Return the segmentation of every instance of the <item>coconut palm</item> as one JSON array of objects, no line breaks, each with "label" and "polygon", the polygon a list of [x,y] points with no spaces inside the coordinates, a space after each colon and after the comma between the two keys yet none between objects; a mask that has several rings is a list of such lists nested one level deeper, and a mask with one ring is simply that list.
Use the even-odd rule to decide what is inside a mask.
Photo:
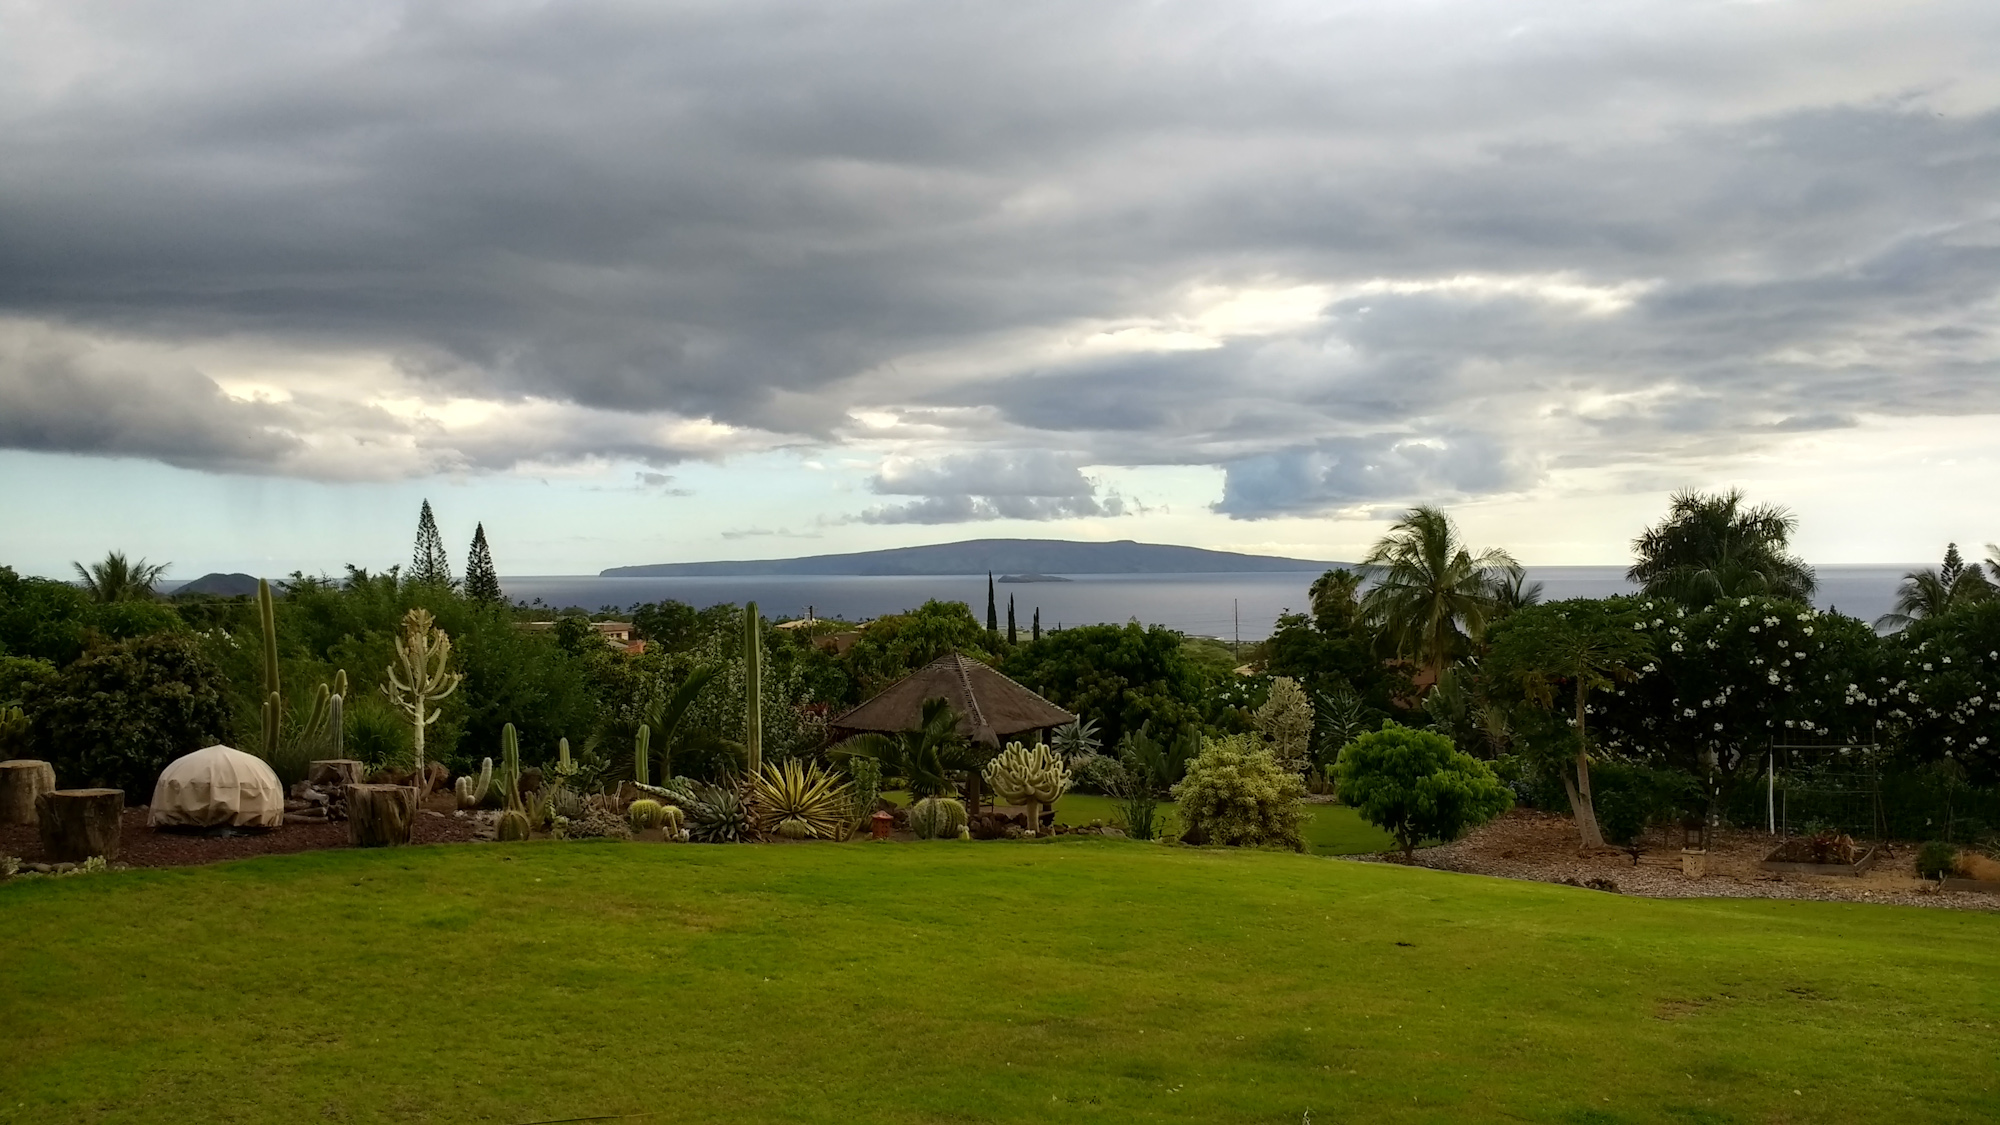
[{"label": "coconut palm", "polygon": [[1342,567],[1328,570],[1313,582],[1309,588],[1309,599],[1314,619],[1324,631],[1334,631],[1350,624],[1358,617],[1361,588],[1366,579],[1365,574]]},{"label": "coconut palm", "polygon": [[1362,614],[1397,658],[1413,662],[1434,680],[1452,663],[1467,656],[1495,616],[1498,605],[1494,590],[1501,584],[1515,581],[1522,567],[1506,551],[1495,548],[1473,553],[1461,543],[1454,522],[1439,508],[1422,506],[1411,509],[1373,548],[1362,563],[1376,583],[1362,598]]},{"label": "coconut palm", "polygon": [[143,558],[132,564],[121,551],[110,551],[103,562],[93,564],[87,568],[80,561],[72,564],[83,585],[93,600],[102,603],[149,600],[156,596],[153,587],[171,564],[150,564]]},{"label": "coconut palm", "polygon": [[1496,619],[1541,603],[1545,588],[1542,582],[1527,582],[1524,570],[1516,570],[1500,574],[1492,590],[1496,605]]},{"label": "coconut palm", "polygon": [[1899,587],[1895,610],[1876,619],[1875,626],[1880,631],[1900,630],[1919,620],[1943,616],[1957,609],[1993,598],[1996,594],[1995,587],[1978,566],[1965,564],[1956,544],[1948,544],[1943,564],[1938,568],[1924,568],[1906,573]]},{"label": "coconut palm", "polygon": [[1722,598],[1761,595],[1808,601],[1817,585],[1812,568],[1786,551],[1798,521],[1786,508],[1770,505],[1746,506],[1740,488],[1716,495],[1685,490],[1672,495],[1668,517],[1632,541],[1637,560],[1626,575],[1648,594],[1674,600],[1691,607],[1707,606]]}]

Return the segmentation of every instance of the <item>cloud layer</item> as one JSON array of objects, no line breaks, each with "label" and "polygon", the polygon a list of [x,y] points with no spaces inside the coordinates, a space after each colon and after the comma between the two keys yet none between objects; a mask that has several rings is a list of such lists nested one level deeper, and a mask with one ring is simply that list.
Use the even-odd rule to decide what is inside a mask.
[{"label": "cloud layer", "polygon": [[1083,475],[1084,466],[1215,465],[1226,471],[1215,511],[1245,519],[1524,491],[1560,468],[1642,477],[1749,451],[1778,434],[1848,425],[1855,416],[2000,412],[1999,11],[1989,4],[1207,5],[638,4],[486,5],[363,3],[238,6],[13,5],[0,57],[0,447],[134,457],[217,471],[344,479],[632,461],[653,467],[782,446],[838,449],[876,464],[872,492],[905,499],[852,513],[868,523],[1102,517],[1130,510]]}]

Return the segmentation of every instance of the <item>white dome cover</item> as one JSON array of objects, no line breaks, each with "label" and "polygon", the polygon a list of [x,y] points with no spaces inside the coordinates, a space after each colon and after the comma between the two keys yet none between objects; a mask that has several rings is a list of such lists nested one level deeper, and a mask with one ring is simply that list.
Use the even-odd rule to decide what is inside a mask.
[{"label": "white dome cover", "polygon": [[285,796],[283,786],[269,765],[254,756],[219,744],[184,755],[170,763],[160,775],[150,806],[150,826],[233,827],[279,827],[283,824]]}]

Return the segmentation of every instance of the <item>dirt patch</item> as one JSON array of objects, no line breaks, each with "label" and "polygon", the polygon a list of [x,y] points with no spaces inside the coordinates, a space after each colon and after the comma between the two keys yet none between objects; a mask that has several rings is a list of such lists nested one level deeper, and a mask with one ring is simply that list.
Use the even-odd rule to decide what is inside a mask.
[{"label": "dirt patch", "polygon": [[[349,847],[345,823],[289,824],[276,829],[225,836],[212,836],[149,828],[144,807],[127,809],[122,816],[119,864],[134,867],[161,867],[195,865],[257,856]],[[454,817],[454,799],[448,794],[430,798],[412,826],[415,844],[466,842],[474,840],[476,827],[471,820]],[[0,854],[15,856],[25,862],[46,862],[35,826],[0,826]]]},{"label": "dirt patch", "polygon": [[[1452,844],[1417,851],[1412,863],[1432,869],[1565,884],[1651,897],[1747,897],[1855,901],[1987,910],[2000,909],[2000,896],[1942,890],[1917,876],[1914,865],[1915,844],[1890,844],[1872,870],[1858,876],[1804,875],[1764,871],[1758,866],[1777,846],[1772,837],[1762,832],[1719,831],[1707,856],[1707,875],[1692,879],[1683,874],[1679,832],[1649,834],[1642,842],[1636,865],[1631,854],[1611,849],[1586,854],[1579,851],[1575,826],[1568,816],[1515,808]],[[1399,854],[1349,858],[1365,862],[1402,862]]]}]

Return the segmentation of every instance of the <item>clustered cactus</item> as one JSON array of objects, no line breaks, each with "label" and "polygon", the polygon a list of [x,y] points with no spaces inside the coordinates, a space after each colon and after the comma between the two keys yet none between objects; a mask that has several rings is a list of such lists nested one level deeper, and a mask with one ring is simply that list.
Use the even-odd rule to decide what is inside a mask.
[{"label": "clustered cactus", "polygon": [[482,805],[488,797],[494,773],[494,762],[488,757],[482,760],[480,771],[476,778],[469,776],[460,776],[454,784],[457,807],[461,809],[474,809]]},{"label": "clustered cactus", "polygon": [[968,816],[965,806],[955,798],[933,796],[921,799],[911,807],[908,818],[909,827],[918,838],[925,840],[958,838],[968,825]]},{"label": "clustered cactus", "polygon": [[662,826],[665,820],[667,807],[652,799],[641,799],[633,801],[627,809],[627,817],[634,831],[643,831]]},{"label": "clustered cactus", "polygon": [[1028,748],[1019,742],[1010,742],[985,769],[984,776],[996,793],[1009,803],[1026,805],[1028,814],[1028,834],[1033,835],[1038,831],[1042,806],[1055,803],[1067,790],[1071,779],[1070,771],[1059,755],[1043,744]]}]

